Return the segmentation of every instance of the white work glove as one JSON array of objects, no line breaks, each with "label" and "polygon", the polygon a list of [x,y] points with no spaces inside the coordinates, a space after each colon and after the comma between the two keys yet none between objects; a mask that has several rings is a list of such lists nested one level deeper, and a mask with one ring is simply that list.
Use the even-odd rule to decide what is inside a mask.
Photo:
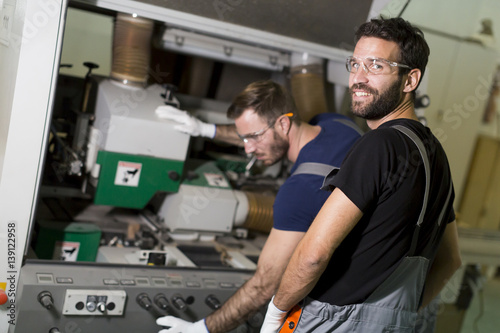
[{"label": "white work glove", "polygon": [[155,112],[159,118],[167,119],[175,121],[181,124],[174,126],[175,129],[184,133],[188,134],[192,136],[200,136],[209,138],[214,139],[216,132],[216,125],[212,124],[206,123],[198,119],[191,115],[187,112],[168,105],[162,105],[157,108]]},{"label": "white work glove", "polygon": [[157,333],[209,333],[205,323],[205,319],[200,320],[194,323],[188,322],[182,319],[172,316],[165,316],[157,319],[156,322],[158,326],[170,327],[161,330]]},{"label": "white work glove", "polygon": [[283,311],[279,309],[273,304],[274,296],[273,296],[269,304],[263,324],[262,324],[260,333],[273,333],[278,332],[284,321],[287,313],[287,311]]}]

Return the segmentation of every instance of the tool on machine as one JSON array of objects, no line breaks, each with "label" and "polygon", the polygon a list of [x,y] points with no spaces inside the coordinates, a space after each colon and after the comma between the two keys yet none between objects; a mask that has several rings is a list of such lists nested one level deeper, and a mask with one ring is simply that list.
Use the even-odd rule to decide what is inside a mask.
[{"label": "tool on machine", "polygon": [[163,96],[165,105],[169,105],[178,108],[180,107],[180,102],[175,98],[174,94],[178,89],[175,85],[171,84],[164,84],[163,87],[165,88],[165,92],[161,94],[161,98]]}]

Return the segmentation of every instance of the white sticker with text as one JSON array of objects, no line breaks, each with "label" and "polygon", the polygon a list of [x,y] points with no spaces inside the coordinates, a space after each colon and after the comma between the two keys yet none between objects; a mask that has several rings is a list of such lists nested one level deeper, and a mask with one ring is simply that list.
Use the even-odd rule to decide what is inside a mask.
[{"label": "white sticker with text", "polygon": [[229,187],[229,185],[224,176],[220,174],[204,173],[204,176],[210,186],[225,187]]}]

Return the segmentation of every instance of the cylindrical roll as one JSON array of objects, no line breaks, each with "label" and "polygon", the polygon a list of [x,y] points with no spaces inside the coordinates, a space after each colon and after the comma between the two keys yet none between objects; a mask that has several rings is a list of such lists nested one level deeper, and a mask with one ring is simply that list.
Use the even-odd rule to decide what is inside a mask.
[{"label": "cylindrical roll", "polygon": [[291,80],[291,88],[293,97],[301,119],[308,123],[315,115],[327,112],[327,106],[325,92],[323,69],[323,60],[319,58],[311,56],[307,54],[294,54],[292,57]]},{"label": "cylindrical roll", "polygon": [[260,194],[258,193],[245,191],[246,196],[248,200],[248,214],[246,220],[242,226],[250,230],[254,230],[269,233],[273,225],[273,205],[275,197],[273,196]]},{"label": "cylindrical roll", "polygon": [[124,84],[141,87],[146,85],[148,78],[148,72],[150,60],[150,47],[153,28],[153,21],[146,19],[133,16],[129,14],[119,13],[116,18],[115,22],[113,42],[113,58],[112,63],[111,78]]}]

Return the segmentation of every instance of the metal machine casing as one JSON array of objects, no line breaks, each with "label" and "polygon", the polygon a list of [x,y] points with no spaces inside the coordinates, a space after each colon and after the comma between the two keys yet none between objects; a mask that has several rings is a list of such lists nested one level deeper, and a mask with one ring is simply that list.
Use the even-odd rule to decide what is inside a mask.
[{"label": "metal machine casing", "polygon": [[198,162],[194,160],[190,160],[187,166],[189,179],[185,179],[181,185],[177,193],[168,194],[165,199],[159,210],[158,215],[162,217],[166,226],[171,230],[185,230],[218,232],[227,233],[232,231],[238,205],[238,200],[236,196],[224,174],[217,167],[214,162]]},{"label": "metal machine casing", "polygon": [[175,122],[157,117],[155,111],[158,106],[164,105],[164,99],[160,96],[163,92],[162,87],[158,85],[151,85],[144,89],[129,87],[109,80],[105,80],[100,83],[96,104],[94,127],[99,130],[100,135],[96,143],[101,150],[136,155],[144,155],[159,158],[184,161],[187,154],[190,136],[174,129]]},{"label": "metal machine casing", "polygon": [[232,229],[237,205],[236,197],[231,189],[210,189],[206,187],[201,187],[182,184],[179,188],[178,192],[167,196],[158,215],[163,217],[167,226],[172,230],[191,230],[229,233]]},{"label": "metal machine casing", "polygon": [[99,178],[94,202],[98,204],[132,208],[143,208],[157,191],[177,192],[184,163],[188,149],[190,137],[174,129],[175,124],[171,121],[158,118],[155,111],[158,106],[165,105],[162,96],[162,88],[158,85],[152,85],[144,89],[130,87],[108,80],[103,80],[99,85],[96,107],[93,133],[89,151],[95,152],[96,156],[91,156],[88,160],[94,160],[96,164],[88,166],[93,168],[92,174]]}]

